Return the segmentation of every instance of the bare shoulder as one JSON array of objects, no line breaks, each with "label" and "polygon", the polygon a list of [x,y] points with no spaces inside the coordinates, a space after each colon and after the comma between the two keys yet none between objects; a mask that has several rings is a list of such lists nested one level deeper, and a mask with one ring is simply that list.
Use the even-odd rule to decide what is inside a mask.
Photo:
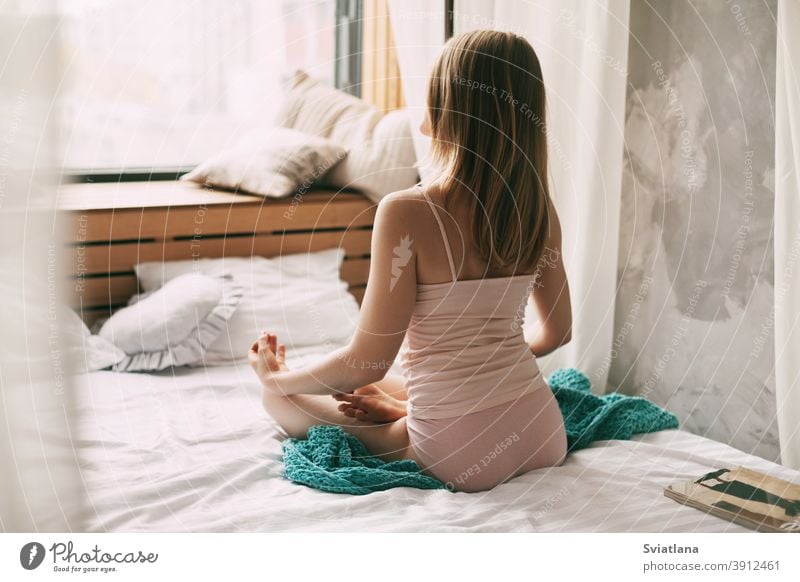
[{"label": "bare shoulder", "polygon": [[395,206],[406,203],[424,200],[424,197],[419,187],[415,186],[413,187],[393,192],[383,197],[379,203],[379,206]]},{"label": "bare shoulder", "polygon": [[393,192],[382,198],[378,205],[376,223],[386,226],[402,226],[407,228],[411,228],[419,218],[422,210],[421,204],[425,204],[425,200],[418,187],[413,187],[408,189]]}]

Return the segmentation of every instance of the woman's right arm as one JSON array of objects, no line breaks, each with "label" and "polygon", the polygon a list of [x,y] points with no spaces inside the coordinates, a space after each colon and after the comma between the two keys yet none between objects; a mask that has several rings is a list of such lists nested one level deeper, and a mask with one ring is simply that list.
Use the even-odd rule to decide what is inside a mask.
[{"label": "woman's right arm", "polygon": [[370,271],[357,329],[348,345],[335,351],[320,361],[296,370],[274,371],[274,367],[260,361],[253,351],[253,364],[266,390],[281,395],[310,394],[342,394],[381,380],[394,362],[403,341],[416,301],[416,250],[414,225],[418,222],[419,202],[401,192],[386,196],[378,206],[372,236]]},{"label": "woman's right arm", "polygon": [[571,339],[572,319],[570,295],[568,282],[563,260],[560,223],[551,201],[550,224],[550,237],[538,264],[536,281],[532,296],[534,310],[538,317],[537,331],[529,344],[532,353],[536,356],[543,356],[568,343]]}]

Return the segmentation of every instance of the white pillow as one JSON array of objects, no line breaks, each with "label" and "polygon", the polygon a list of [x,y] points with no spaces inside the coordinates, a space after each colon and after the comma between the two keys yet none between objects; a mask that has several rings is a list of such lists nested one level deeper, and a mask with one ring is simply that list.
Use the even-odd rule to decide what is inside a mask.
[{"label": "white pillow", "polygon": [[419,179],[416,163],[416,156],[409,116],[406,110],[393,111],[384,115],[375,107],[361,100],[313,79],[301,71],[296,73],[278,120],[283,126],[330,139],[348,148],[349,152],[346,158],[334,167],[323,179],[325,183],[338,187],[356,188],[376,203],[388,193],[412,187]]},{"label": "white pillow", "polygon": [[152,292],[176,277],[193,269],[208,275],[226,274],[245,291],[236,311],[227,322],[225,329],[206,351],[205,364],[228,364],[246,359],[249,347],[262,331],[277,333],[281,342],[291,349],[319,345],[334,349],[347,343],[355,330],[359,312],[358,304],[347,290],[347,284],[340,279],[339,272],[344,252],[339,248],[314,253],[289,255],[270,259],[256,256],[252,257],[140,263],[135,268],[142,290]]},{"label": "white pillow", "polygon": [[269,130],[249,133],[234,146],[224,150],[199,165],[180,179],[215,187],[230,189],[270,197],[286,197],[296,192],[304,185],[309,186],[347,156],[347,149],[327,139],[284,128],[273,128]]},{"label": "white pillow", "polygon": [[230,279],[223,276],[212,277],[195,272],[190,272],[174,278],[158,290],[133,299],[131,305],[114,313],[102,327],[99,334],[125,352],[126,358],[114,365],[115,371],[155,371],[174,366],[202,363],[206,350],[225,328],[225,323],[235,311],[244,291]]},{"label": "white pillow", "polygon": [[412,135],[407,110],[398,110],[390,112],[381,118],[377,125],[357,135],[358,145],[351,148],[347,158],[335,166],[325,177],[325,182],[338,187],[356,188],[374,202],[378,202],[389,193],[412,187],[419,179]]},{"label": "white pillow", "polygon": [[89,329],[80,317],[73,311],[65,308],[64,313],[62,341],[74,372],[81,373],[100,370],[111,367],[126,358],[126,354],[112,343],[103,338],[96,335],[92,335]]}]

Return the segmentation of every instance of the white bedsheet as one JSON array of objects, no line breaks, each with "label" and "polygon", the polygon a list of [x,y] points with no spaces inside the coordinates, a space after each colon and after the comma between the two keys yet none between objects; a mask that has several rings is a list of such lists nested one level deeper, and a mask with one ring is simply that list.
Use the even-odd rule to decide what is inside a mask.
[{"label": "white bedsheet", "polygon": [[260,389],[248,366],[170,371],[157,374],[94,373],[81,377],[76,387],[78,407],[77,446],[90,503],[89,531],[386,531],[693,532],[748,531],[741,527],[678,504],[662,496],[662,489],[672,482],[692,478],[712,469],[739,463],[800,483],[800,473],[741,452],[717,442],[677,430],[640,436],[631,441],[607,441],[570,455],[564,466],[531,472],[486,493],[470,494],[400,488],[364,496],[333,495],[294,484],[281,477],[280,437],[260,406]]}]

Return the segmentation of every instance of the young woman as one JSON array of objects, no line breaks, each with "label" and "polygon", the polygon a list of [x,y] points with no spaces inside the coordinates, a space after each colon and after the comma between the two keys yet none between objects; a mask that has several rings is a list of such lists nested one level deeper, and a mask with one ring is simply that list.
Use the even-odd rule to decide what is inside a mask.
[{"label": "young woman", "polygon": [[[544,89],[539,61],[528,41],[511,33],[478,30],[450,40],[438,58],[430,80],[427,104],[428,117],[421,130],[432,138],[429,168],[434,177],[418,187],[388,195],[378,206],[373,233],[370,273],[357,332],[348,345],[306,369],[287,370],[284,347],[269,333],[259,338],[250,349],[250,363],[263,383],[263,406],[290,436],[304,438],[310,425],[337,424],[360,439],[371,452],[388,460],[407,458],[416,460],[424,471],[461,491],[485,491],[525,471],[560,464],[566,455],[566,438],[560,410],[535,361],[570,340],[571,311],[568,287],[562,260],[560,226],[548,193]],[[531,295],[539,320],[538,333],[528,345],[522,335],[522,313]],[[406,339],[403,357],[404,378],[385,375]]]}]

